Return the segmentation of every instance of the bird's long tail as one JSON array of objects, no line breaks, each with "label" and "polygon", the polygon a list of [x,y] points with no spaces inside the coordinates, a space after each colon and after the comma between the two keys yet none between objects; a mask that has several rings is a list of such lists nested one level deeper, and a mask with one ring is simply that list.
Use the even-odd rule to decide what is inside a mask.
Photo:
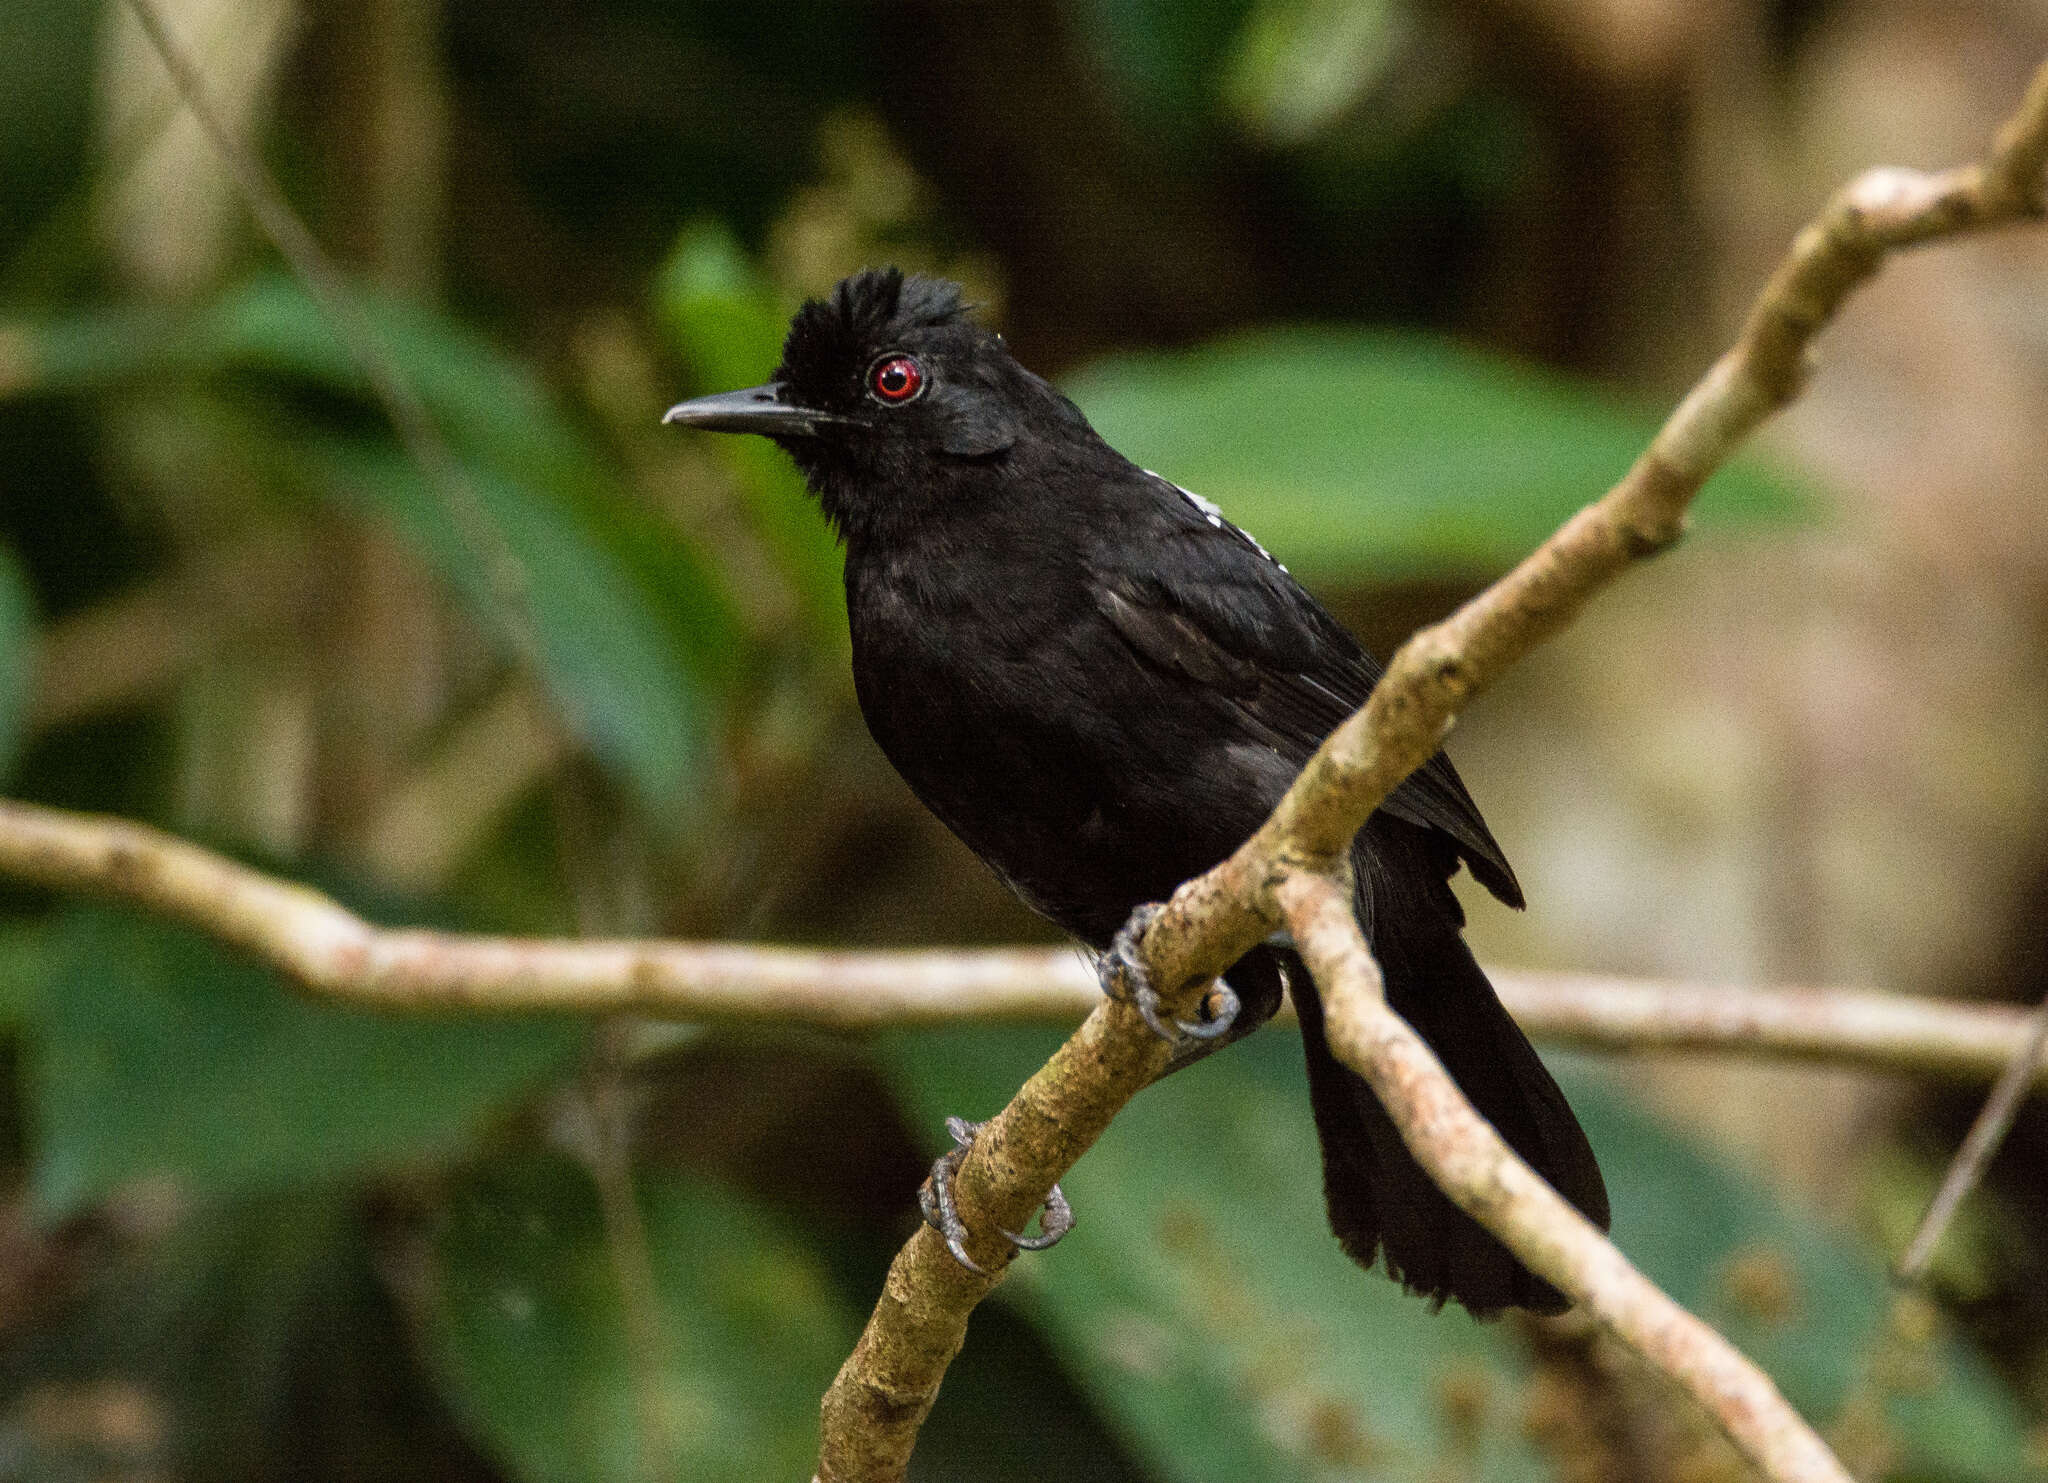
[{"label": "bird's long tail", "polygon": [[[1562,1294],[1524,1267],[1495,1238],[1449,1201],[1414,1159],[1369,1085],[1330,1053],[1318,991],[1297,956],[1279,951],[1301,1023],[1313,1113],[1321,1142],[1329,1219],[1345,1251],[1364,1266],[1383,1254],[1389,1275],[1436,1301],[1455,1300],[1480,1317],[1514,1306],[1549,1314],[1569,1306]],[[1510,1145],[1586,1216],[1605,1229],[1610,1218],[1606,1189],[1591,1147],[1559,1087],[1504,1007],[1463,940],[1457,921],[1433,912],[1378,911],[1372,936],[1391,1006],[1426,1040],[1469,1099]]]}]

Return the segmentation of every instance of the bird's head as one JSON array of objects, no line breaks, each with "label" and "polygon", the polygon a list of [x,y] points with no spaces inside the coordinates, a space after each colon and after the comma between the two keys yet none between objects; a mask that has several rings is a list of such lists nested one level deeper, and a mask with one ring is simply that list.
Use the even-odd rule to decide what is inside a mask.
[{"label": "bird's head", "polygon": [[773,439],[790,454],[841,535],[862,533],[894,519],[915,519],[934,501],[950,498],[967,482],[966,471],[1002,460],[1035,425],[1087,428],[1070,402],[1016,362],[998,337],[970,319],[957,285],[889,269],[864,271],[842,280],[827,297],[806,302],[792,321],[774,378],[762,386],[689,400],[670,409],[663,421],[710,431],[756,433]]}]

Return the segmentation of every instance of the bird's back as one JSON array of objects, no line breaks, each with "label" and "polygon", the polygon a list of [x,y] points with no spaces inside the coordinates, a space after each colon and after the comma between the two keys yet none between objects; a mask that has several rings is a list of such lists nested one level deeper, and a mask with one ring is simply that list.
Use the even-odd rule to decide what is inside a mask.
[{"label": "bird's back", "polygon": [[[1121,458],[1090,434],[1086,444],[1019,453],[933,506],[931,518],[880,547],[848,542],[847,588],[857,690],[874,737],[921,799],[1035,907],[1087,941],[1101,946],[1133,907],[1215,864],[1259,826],[1324,735],[1364,700],[1378,672],[1355,642],[1271,556],[1206,503]],[[1442,832],[1493,879],[1514,888],[1504,860],[1448,764],[1440,761],[1393,802],[1393,811]]]}]

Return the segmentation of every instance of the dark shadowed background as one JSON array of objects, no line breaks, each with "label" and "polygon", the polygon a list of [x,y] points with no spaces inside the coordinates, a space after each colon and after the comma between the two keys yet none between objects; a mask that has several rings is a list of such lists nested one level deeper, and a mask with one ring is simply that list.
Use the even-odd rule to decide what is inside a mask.
[{"label": "dark shadowed background", "polygon": [[[14,795],[143,819],[330,890],[382,922],[853,944],[1043,941],[1048,934],[921,811],[870,744],[853,703],[832,541],[775,450],[664,431],[669,402],[766,378],[793,306],[857,266],[891,262],[961,278],[1025,363],[1061,381],[1119,448],[1222,504],[1383,652],[1483,584],[1613,478],[1731,331],[1792,230],[1858,167],[1969,159],[2048,47],[2042,0],[887,0],[777,4],[692,0],[158,0],[287,197],[341,264],[461,467],[461,499],[416,466],[305,288],[261,238],[122,4],[10,0],[0,10],[0,754]],[[315,1007],[206,940],[121,911],[12,890],[0,908],[0,1480],[743,1481],[809,1476],[817,1402],[908,1227],[944,1113],[989,1114],[1052,1044],[1048,1033],[974,1027],[856,1039],[525,1018],[403,1020]],[[2048,954],[2048,242],[2034,232],[1904,259],[1848,309],[1811,396],[1702,498],[1695,532],[1479,705],[1452,748],[1530,892],[1526,916],[1472,901],[1482,957],[1714,983],[1851,983],[1942,995],[2039,999]],[[1326,1234],[1293,1032],[1274,1029],[1143,1096],[1072,1178],[1077,1234],[1021,1266],[976,1324],[914,1464],[918,1479],[1692,1483],[1745,1476],[1703,1422],[1584,1325],[1438,1317],[1346,1263]],[[1610,1180],[1624,1249],[1761,1359],[1863,1478],[2005,1482],[2048,1470],[2048,1119],[2030,1114],[1940,1256],[1934,1309],[1893,1303],[1882,1276],[1975,1106],[1968,1092],[1662,1055],[1564,1066]]]}]

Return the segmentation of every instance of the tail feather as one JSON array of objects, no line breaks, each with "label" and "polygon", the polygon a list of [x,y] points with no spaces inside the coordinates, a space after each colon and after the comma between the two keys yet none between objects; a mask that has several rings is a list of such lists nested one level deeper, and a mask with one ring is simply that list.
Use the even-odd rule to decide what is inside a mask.
[{"label": "tail feather", "polygon": [[[1366,1082],[1331,1054],[1316,988],[1298,958],[1285,954],[1288,981],[1302,1026],[1312,1108],[1321,1141],[1329,1219],[1345,1251],[1364,1266],[1383,1254],[1389,1275],[1438,1303],[1454,1299],[1482,1318],[1513,1306],[1553,1314],[1570,1306],[1562,1294],[1531,1272],[1441,1192],[1408,1151],[1388,1114]],[[1570,1202],[1604,1230],[1610,1220],[1607,1193],[1593,1152],[1562,1092],[1506,1010],[1462,939],[1457,920],[1435,912],[1392,911],[1383,902],[1374,915],[1373,948],[1384,973],[1390,1005],[1428,1042],[1454,1080],[1504,1139]]]}]

